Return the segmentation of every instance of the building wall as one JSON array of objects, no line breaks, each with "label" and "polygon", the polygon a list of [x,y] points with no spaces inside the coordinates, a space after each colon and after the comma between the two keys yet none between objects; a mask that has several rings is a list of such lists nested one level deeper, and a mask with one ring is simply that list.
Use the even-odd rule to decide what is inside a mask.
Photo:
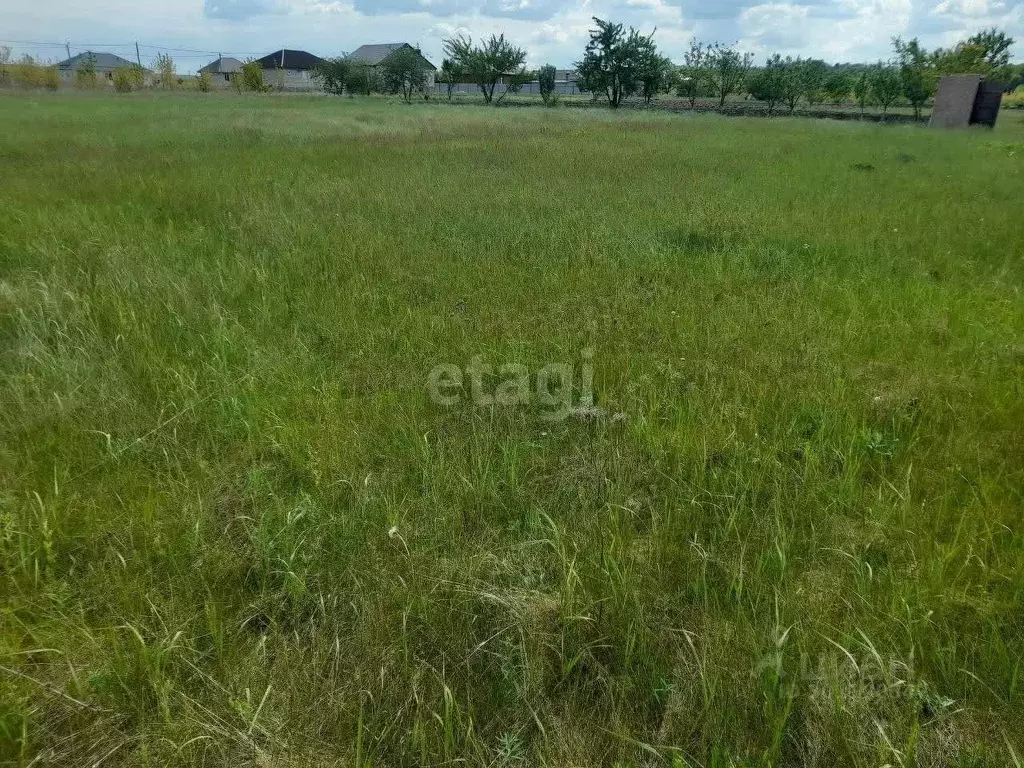
[{"label": "building wall", "polygon": [[285,91],[321,91],[322,87],[319,81],[313,78],[312,70],[296,70],[295,69],[264,69],[264,82],[272,88]]}]

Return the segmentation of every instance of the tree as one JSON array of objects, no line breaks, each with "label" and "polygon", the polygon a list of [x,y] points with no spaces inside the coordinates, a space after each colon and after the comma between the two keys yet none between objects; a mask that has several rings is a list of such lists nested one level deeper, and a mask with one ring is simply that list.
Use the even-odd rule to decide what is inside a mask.
[{"label": "tree", "polygon": [[486,103],[491,104],[496,86],[503,76],[511,77],[513,81],[525,73],[526,52],[506,41],[503,34],[499,36],[493,35],[479,46],[474,46],[471,39],[462,35],[444,40],[444,51],[454,65],[479,86]]},{"label": "tree", "polygon": [[737,91],[744,82],[753,62],[753,54],[741,53],[734,48],[721,45],[716,43],[710,50],[708,56],[708,66],[709,78],[719,99],[719,108],[724,107],[727,96]]},{"label": "tree", "polygon": [[982,74],[998,80],[1009,80],[1014,72],[1009,64],[1011,49],[1015,41],[1005,33],[994,27],[978,33],[959,43],[951,49],[937,49],[932,56],[932,63],[937,74],[941,75],[958,74]]},{"label": "tree", "polygon": [[670,82],[670,74],[673,69],[672,62],[666,57],[659,54],[653,42],[652,37],[642,39],[637,62],[637,77],[640,93],[645,103],[649,104],[654,96],[664,91]]},{"label": "tree", "polygon": [[853,84],[853,91],[855,99],[860,109],[861,116],[863,116],[867,105],[871,97],[871,74],[868,69],[864,69],[856,79]]},{"label": "tree", "polygon": [[437,81],[445,84],[446,86],[448,100],[451,100],[453,91],[455,87],[465,76],[462,70],[451,60],[445,57],[437,76]]},{"label": "tree", "polygon": [[383,85],[386,90],[395,93],[400,93],[406,102],[411,101],[412,95],[423,90],[427,81],[426,62],[419,51],[407,46],[403,46],[394,51],[382,61],[380,66]]},{"label": "tree", "polygon": [[261,93],[266,92],[269,88],[264,80],[264,71],[258,60],[249,60],[242,66],[241,75],[241,87],[245,90]]},{"label": "tree", "polygon": [[197,87],[200,92],[207,93],[211,91],[213,87],[212,82],[212,78],[209,72],[203,71],[198,74],[196,82],[197,82]]},{"label": "tree", "polygon": [[505,88],[494,103],[499,105],[505,97],[510,94],[518,93],[526,83],[530,82],[534,79],[536,74],[532,71],[523,68],[503,77]]},{"label": "tree", "polygon": [[96,57],[92,52],[88,52],[76,72],[76,86],[83,89],[94,89],[97,85],[97,78]]},{"label": "tree", "polygon": [[9,46],[0,46],[0,85],[6,85],[9,76],[8,69],[8,65],[10,61],[11,49]]},{"label": "tree", "polygon": [[753,71],[748,80],[748,91],[754,98],[767,104],[769,117],[773,114],[775,107],[783,97],[784,62],[780,55],[776,53],[769,57],[763,68]]},{"label": "tree", "polygon": [[803,92],[803,96],[810,106],[819,103],[824,99],[823,90],[824,84],[829,72],[829,66],[824,61],[816,59],[808,59],[803,61],[800,70],[800,79]]},{"label": "tree", "polygon": [[903,94],[912,105],[916,119],[920,119],[922,106],[934,93],[937,81],[927,53],[920,45],[917,38],[905,42],[898,36],[893,39],[893,44],[899,66],[899,71]]},{"label": "tree", "polygon": [[345,92],[353,69],[353,63],[343,56],[324,59],[317,64],[313,71],[312,76],[320,82],[325,91],[332,94],[341,95]]},{"label": "tree", "polygon": [[556,82],[557,70],[553,65],[547,64],[540,68],[538,72],[539,91],[543,101],[545,104],[549,103],[554,95]]},{"label": "tree", "polygon": [[836,71],[827,77],[823,85],[823,96],[831,103],[836,104],[847,101],[852,89],[852,84],[850,79],[844,72]]},{"label": "tree", "polygon": [[892,66],[880,62],[873,70],[870,75],[870,88],[873,100],[882,108],[883,118],[887,113],[888,109],[896,102],[902,91],[902,82],[898,70]]},{"label": "tree", "polygon": [[157,74],[158,82],[160,87],[166,89],[173,89],[176,85],[176,72],[174,60],[167,54],[163,53],[158,53],[154,63],[154,69]]},{"label": "tree", "polygon": [[358,63],[354,63],[346,80],[346,87],[349,93],[368,96],[375,92],[379,93],[384,90],[381,74],[375,67]]},{"label": "tree", "polygon": [[627,35],[622,25],[592,17],[597,29],[589,30],[590,38],[583,59],[575,64],[580,80],[581,89],[603,94],[611,108],[617,108],[623,100],[643,88],[640,78],[645,65],[649,68],[653,66],[651,57],[657,55],[653,42],[653,32],[647,37],[642,36],[636,29],[631,27]]},{"label": "tree", "polygon": [[787,57],[781,64],[781,99],[788,107],[790,115],[794,113],[797,105],[806,92],[805,81],[806,62],[802,59]]},{"label": "tree", "polygon": [[677,94],[688,99],[691,109],[695,106],[696,99],[700,94],[701,88],[707,81],[707,69],[710,47],[693,38],[688,49],[684,54],[684,62],[679,72],[679,78]]}]

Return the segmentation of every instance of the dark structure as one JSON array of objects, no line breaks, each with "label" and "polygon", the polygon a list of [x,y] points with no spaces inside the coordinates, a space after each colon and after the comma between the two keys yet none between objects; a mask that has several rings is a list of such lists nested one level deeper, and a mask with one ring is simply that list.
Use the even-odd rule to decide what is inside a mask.
[{"label": "dark structure", "polygon": [[943,77],[940,81],[930,122],[930,126],[944,128],[966,128],[972,125],[983,125],[994,128],[1000,107],[1003,88],[1002,84],[986,81],[982,75],[955,75]]}]

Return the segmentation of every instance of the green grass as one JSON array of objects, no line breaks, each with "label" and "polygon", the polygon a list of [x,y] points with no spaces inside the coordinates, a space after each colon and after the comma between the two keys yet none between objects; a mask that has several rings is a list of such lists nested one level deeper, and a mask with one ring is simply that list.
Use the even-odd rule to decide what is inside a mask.
[{"label": "green grass", "polygon": [[[939,133],[916,127],[568,110],[508,110],[308,97],[4,95],[0,162],[0,758],[14,765],[393,766],[1007,766],[1024,757],[1024,547],[1019,529],[1024,501],[1023,119],[1005,112],[996,132]],[[599,416],[546,422],[540,407],[440,407],[426,397],[426,375],[438,363],[576,363],[593,347]]]}]

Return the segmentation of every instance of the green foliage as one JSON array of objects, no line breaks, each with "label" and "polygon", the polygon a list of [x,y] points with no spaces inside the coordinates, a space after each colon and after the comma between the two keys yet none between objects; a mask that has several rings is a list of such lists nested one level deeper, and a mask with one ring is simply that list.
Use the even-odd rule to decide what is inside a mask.
[{"label": "green foliage", "polygon": [[477,85],[488,104],[492,102],[495,89],[499,81],[506,76],[510,76],[513,82],[520,81],[525,72],[526,51],[516,47],[502,35],[493,35],[479,45],[473,45],[471,38],[462,35],[444,40],[443,44],[445,53],[455,69]]},{"label": "green foliage", "polygon": [[865,68],[855,77],[852,87],[855,100],[863,115],[866,107],[871,101],[872,89],[872,79],[870,69]]},{"label": "green foliage", "polygon": [[143,86],[144,82],[144,74],[141,68],[136,65],[120,67],[113,72],[112,80],[115,90],[120,93],[128,93],[137,90]]},{"label": "green foliage", "polygon": [[785,62],[779,54],[773,54],[766,62],[764,67],[753,71],[748,78],[747,89],[752,97],[766,103],[768,107],[768,114],[772,115],[777,104],[784,99],[785,91],[785,82],[788,75]]},{"label": "green foliage", "polygon": [[895,104],[903,92],[903,83],[898,68],[879,62],[870,72],[869,78],[871,95],[873,102],[882,108],[883,115],[887,114],[889,108]]},{"label": "green foliage", "polygon": [[844,103],[850,96],[853,89],[853,82],[850,76],[841,71],[835,71],[828,76],[823,85],[823,94],[826,100],[834,104]]},{"label": "green foliage", "polygon": [[830,67],[824,61],[816,59],[806,59],[801,64],[799,75],[803,91],[802,95],[809,105],[819,104],[824,98],[824,84],[830,73]]},{"label": "green foliage", "polygon": [[13,84],[24,89],[36,89],[45,87],[47,70],[49,68],[38,62],[32,56],[25,54],[16,63],[8,65],[8,76]]},{"label": "green foliage", "polygon": [[96,57],[92,52],[88,52],[79,65],[75,73],[75,81],[78,88],[84,90],[93,90],[99,85],[96,64]]},{"label": "green foliage", "polygon": [[557,69],[552,65],[548,64],[540,68],[538,72],[538,81],[540,94],[544,103],[548,105],[555,93]]},{"label": "green foliage", "polygon": [[617,108],[623,100],[638,92],[648,101],[663,84],[667,68],[667,61],[658,55],[653,39],[653,33],[645,37],[632,26],[626,34],[623,25],[593,17],[595,28],[589,30],[590,38],[582,60],[574,64],[579,75],[578,86],[581,91],[603,95],[610,107]]},{"label": "green foliage", "polygon": [[381,93],[384,89],[384,84],[379,70],[375,67],[355,62],[349,72],[346,81],[346,88],[349,93],[368,96],[374,93]]},{"label": "green foliage", "polygon": [[205,71],[197,73],[196,84],[197,88],[200,92],[207,93],[212,91],[213,87],[212,77],[210,73]]},{"label": "green foliage", "polygon": [[312,76],[319,81],[326,92],[338,95],[342,95],[349,86],[353,70],[357,65],[345,56],[322,59],[313,70]]},{"label": "green foliage", "polygon": [[11,47],[4,45],[0,45],[0,87],[8,84],[10,80],[10,73],[9,68],[11,53]]},{"label": "green foliage", "polygon": [[710,60],[711,47],[696,39],[692,39],[684,55],[684,61],[678,72],[677,91],[678,96],[687,98],[691,108],[695,106],[696,100],[703,92],[703,88],[710,86],[708,69]]},{"label": "green foliage", "polygon": [[444,58],[437,74],[437,82],[445,84],[447,97],[450,102],[454,88],[468,76],[457,64],[450,59]]},{"label": "green foliage", "polygon": [[388,92],[400,94],[406,102],[411,101],[413,94],[423,92],[427,79],[427,63],[420,52],[408,46],[404,46],[395,50],[381,62],[380,68],[383,86]]},{"label": "green foliage", "polygon": [[906,42],[896,36],[893,43],[900,74],[903,95],[910,103],[914,109],[915,117],[920,118],[923,105],[934,95],[937,84],[937,77],[928,53],[920,45],[916,38]]},{"label": "green foliage", "polygon": [[[263,93],[269,91],[269,85],[265,83],[264,76],[264,71],[258,60],[249,60],[241,67],[241,72],[240,85],[243,90],[258,93]],[[237,73],[233,79],[238,79]]]},{"label": "green foliage", "polygon": [[163,53],[158,53],[153,63],[154,77],[154,85],[162,89],[169,90],[175,89],[178,85],[178,78],[176,72],[176,66],[174,60],[169,54]]},{"label": "green foliage", "polygon": [[724,106],[727,97],[738,90],[744,84],[754,59],[753,54],[741,52],[732,47],[716,43],[710,47],[707,56],[707,69],[709,81],[719,99],[719,107]]},{"label": "green foliage", "polygon": [[667,91],[671,89],[674,67],[670,59],[659,54],[652,40],[649,36],[643,40],[637,62],[637,72],[636,77],[639,84],[639,92],[645,103],[649,104],[654,96]]}]

